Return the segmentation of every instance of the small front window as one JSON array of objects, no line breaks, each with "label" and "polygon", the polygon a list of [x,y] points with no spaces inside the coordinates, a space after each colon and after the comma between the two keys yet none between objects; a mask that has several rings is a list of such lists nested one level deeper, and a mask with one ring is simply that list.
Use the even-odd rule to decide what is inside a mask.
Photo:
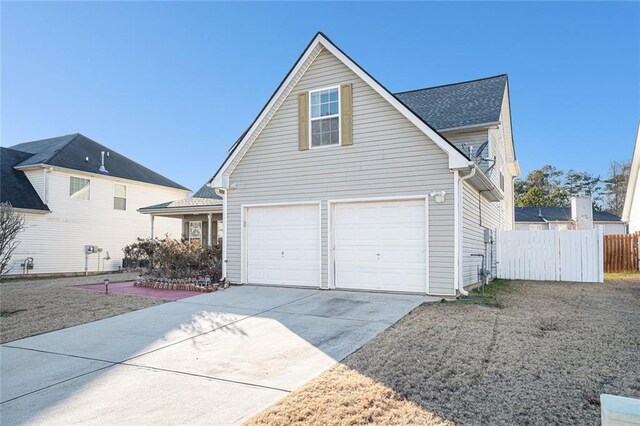
[{"label": "small front window", "polygon": [[116,184],[114,186],[114,210],[126,210],[126,185]]},{"label": "small front window", "polygon": [[319,147],[333,145],[338,145],[340,142],[340,121],[339,110],[340,110],[339,87],[310,92],[311,147]]},{"label": "small front window", "polygon": [[189,221],[189,241],[199,246],[202,244],[202,221]]},{"label": "small front window", "polygon": [[71,176],[70,179],[70,188],[69,190],[70,198],[84,200],[90,200],[90,180]]}]

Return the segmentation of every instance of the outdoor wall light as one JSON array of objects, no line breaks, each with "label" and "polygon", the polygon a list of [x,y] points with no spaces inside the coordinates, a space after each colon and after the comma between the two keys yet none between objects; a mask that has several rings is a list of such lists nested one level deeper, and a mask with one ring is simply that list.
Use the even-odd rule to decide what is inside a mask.
[{"label": "outdoor wall light", "polygon": [[445,191],[441,191],[437,192],[438,191],[434,191],[429,194],[430,197],[434,198],[435,202],[439,204],[444,202],[446,198],[446,193]]}]

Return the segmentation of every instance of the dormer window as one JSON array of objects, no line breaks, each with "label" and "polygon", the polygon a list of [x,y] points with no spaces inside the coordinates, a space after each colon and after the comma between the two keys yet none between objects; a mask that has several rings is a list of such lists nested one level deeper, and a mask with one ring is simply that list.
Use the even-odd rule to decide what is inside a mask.
[{"label": "dormer window", "polygon": [[340,92],[339,87],[334,87],[310,92],[310,119],[311,147],[314,148],[340,144]]}]

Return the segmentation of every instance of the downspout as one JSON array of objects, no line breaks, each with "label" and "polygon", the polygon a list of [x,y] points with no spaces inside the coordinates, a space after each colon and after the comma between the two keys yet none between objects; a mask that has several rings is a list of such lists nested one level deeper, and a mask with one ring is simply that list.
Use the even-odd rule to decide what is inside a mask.
[{"label": "downspout", "polygon": [[222,197],[223,201],[223,229],[222,252],[222,258],[223,256],[222,265],[222,280],[226,282],[227,276],[227,241],[228,243],[227,234],[227,190],[222,188],[213,188],[216,194]]},{"label": "downspout", "polygon": [[[475,175],[477,168],[473,167],[468,175],[462,177],[458,177],[455,188],[456,192],[456,222],[455,230],[456,238],[457,268],[458,272],[456,277],[457,281],[457,289],[461,295],[466,296],[469,294],[464,288],[462,276],[463,262],[463,258],[461,254],[463,248],[462,231],[463,209],[459,207],[462,206],[463,194],[463,181],[467,180]],[[459,171],[456,170],[456,176],[459,176]]]}]

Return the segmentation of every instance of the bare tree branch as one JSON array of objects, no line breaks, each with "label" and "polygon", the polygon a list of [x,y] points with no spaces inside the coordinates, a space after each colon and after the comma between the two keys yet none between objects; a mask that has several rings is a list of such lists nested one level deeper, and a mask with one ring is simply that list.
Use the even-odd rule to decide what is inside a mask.
[{"label": "bare tree branch", "polygon": [[0,203],[0,278],[10,271],[9,264],[10,260],[19,243],[17,237],[20,232],[24,229],[25,223],[24,217],[16,212],[13,208],[10,203]]}]

